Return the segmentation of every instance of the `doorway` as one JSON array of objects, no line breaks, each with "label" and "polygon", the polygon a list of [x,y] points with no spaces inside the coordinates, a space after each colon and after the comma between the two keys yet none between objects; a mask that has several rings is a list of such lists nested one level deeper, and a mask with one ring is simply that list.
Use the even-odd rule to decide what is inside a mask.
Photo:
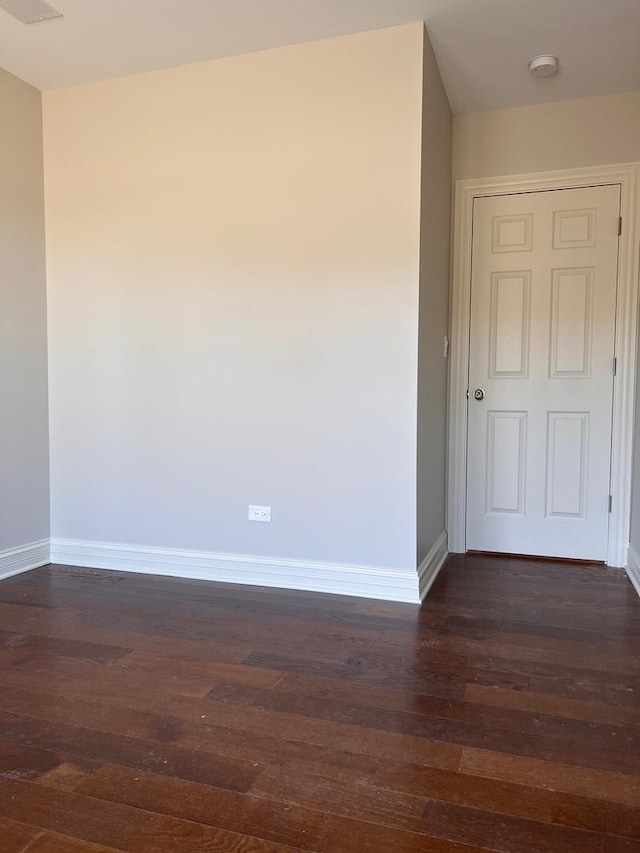
[{"label": "doorway", "polygon": [[636,216],[638,165],[457,183],[452,318],[448,531],[450,551],[474,550],[601,561],[620,566],[626,563],[630,500],[638,267],[635,249],[640,231]]},{"label": "doorway", "polygon": [[467,457],[467,549],[606,562],[608,545],[612,411],[615,364],[614,357],[620,186],[614,185],[485,197],[474,201],[473,225]]}]

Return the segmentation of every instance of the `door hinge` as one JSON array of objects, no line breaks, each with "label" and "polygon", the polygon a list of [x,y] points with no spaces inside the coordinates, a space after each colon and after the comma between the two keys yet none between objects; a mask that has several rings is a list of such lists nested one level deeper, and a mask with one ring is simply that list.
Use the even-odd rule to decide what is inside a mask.
[{"label": "door hinge", "polygon": [[621,236],[622,232],[622,226],[623,220],[621,215],[618,219],[618,236]]},{"label": "door hinge", "polygon": [[617,357],[614,357],[613,360],[613,376],[615,377],[617,374]]},{"label": "door hinge", "polygon": [[612,508],[613,496],[611,495],[609,495],[608,500],[608,512],[610,513],[612,512]]}]

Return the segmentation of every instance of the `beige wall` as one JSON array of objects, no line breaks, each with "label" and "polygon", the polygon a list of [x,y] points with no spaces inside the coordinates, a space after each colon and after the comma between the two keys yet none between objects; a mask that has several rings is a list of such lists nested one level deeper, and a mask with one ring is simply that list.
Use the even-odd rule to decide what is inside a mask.
[{"label": "beige wall", "polygon": [[640,159],[640,91],[460,116],[454,118],[454,146],[453,167],[455,179],[475,178],[636,161]]},{"label": "beige wall", "polygon": [[[416,523],[415,480],[421,113],[423,26],[416,24],[45,93],[44,111],[49,304],[53,537],[342,562],[401,569],[415,568]],[[273,506],[273,524],[250,524],[246,517],[249,503]]]},{"label": "beige wall", "polygon": [[0,70],[0,430],[0,552],[48,538],[49,528],[46,302],[45,277],[41,101],[39,92],[6,72]]},{"label": "beige wall", "polygon": [[[640,91],[457,117],[454,121],[454,178],[459,179],[474,178],[640,161]],[[630,541],[640,551],[640,442],[637,429],[633,464],[633,495]],[[640,393],[636,393],[636,424],[640,424]]]},{"label": "beige wall", "polygon": [[445,529],[446,469],[447,365],[444,355],[444,339],[447,334],[449,285],[451,189],[451,112],[428,36],[425,31],[425,43],[423,77],[422,170],[419,324],[417,472],[417,559],[419,565]]}]

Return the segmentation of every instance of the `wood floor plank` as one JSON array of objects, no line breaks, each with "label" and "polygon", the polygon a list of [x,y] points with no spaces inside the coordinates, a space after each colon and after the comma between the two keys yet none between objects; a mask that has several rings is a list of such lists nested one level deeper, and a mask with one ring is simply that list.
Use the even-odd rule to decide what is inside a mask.
[{"label": "wood floor plank", "polygon": [[[243,644],[247,641],[271,642],[282,637],[281,624],[287,622],[289,638],[303,640],[308,636],[310,628],[301,617],[286,620],[268,613],[255,612],[255,607],[247,613],[210,606],[205,614],[194,614],[189,617],[157,605],[157,610],[144,612],[138,607],[126,604],[116,607],[77,604],[70,607],[70,615],[80,624],[127,631],[141,631],[168,636],[186,637],[192,640],[214,641]],[[0,605],[0,612],[9,609],[10,605]]]},{"label": "wood floor plank", "polygon": [[[163,708],[176,716],[173,726],[168,725],[167,719],[147,710],[134,711],[128,706],[135,705],[139,709],[157,708],[157,697],[141,694],[109,695],[103,704],[78,699],[75,684],[51,697],[13,688],[0,688],[0,708],[45,722],[76,722],[80,727],[110,735],[114,734],[145,739],[153,737],[159,740],[161,748],[171,736],[173,743],[221,758],[242,762],[251,767],[272,764],[294,768],[301,766],[321,770],[330,768],[339,775],[346,766],[371,776],[378,770],[379,760],[365,754],[274,736],[273,732],[255,731],[256,727],[234,729],[209,724],[215,717],[215,710],[209,702],[164,695]],[[45,741],[51,748],[75,750],[75,764],[87,760],[82,741],[71,737],[66,729],[59,734],[67,734],[66,739]],[[459,750],[455,750],[454,763],[459,760]],[[440,760],[447,760],[447,754],[440,753]],[[17,729],[23,738],[24,727]],[[95,744],[103,746],[99,737]],[[33,731],[33,725],[27,731]]]},{"label": "wood floor plank", "polygon": [[606,835],[502,815],[432,800],[426,807],[423,822],[423,831],[447,841],[488,847],[498,853],[530,853],[534,851],[561,851],[569,853],[638,853],[640,846],[636,840],[616,837],[610,834]]},{"label": "wood floor plank", "polygon": [[0,582],[0,852],[5,853],[213,853],[478,853],[620,853],[640,850],[640,602],[622,573],[608,569],[507,558],[452,556],[421,607],[337,596],[65,567],[46,567]]},{"label": "wood floor plank", "polygon": [[248,665],[276,669],[284,672],[308,675],[317,675],[360,683],[413,691],[418,690],[425,679],[455,686],[475,683],[498,684],[515,689],[529,689],[529,678],[527,674],[473,667],[463,664],[460,659],[451,661],[450,656],[444,656],[439,660],[399,661],[395,655],[386,660],[372,656],[367,660],[361,655],[345,663],[333,663],[293,654],[283,654],[266,649],[253,651],[243,662]]},{"label": "wood floor plank", "polygon": [[190,821],[177,819],[103,800],[98,801],[94,798],[78,794],[50,790],[29,782],[0,780],[0,816],[4,817],[7,811],[13,812],[18,820],[29,821],[30,825],[70,837],[79,842],[83,841],[129,853],[177,853],[218,850],[227,850],[240,853],[290,853],[297,848],[265,841],[242,834],[205,826]]},{"label": "wood floor plank", "polygon": [[629,726],[640,730],[640,704],[636,706],[617,705],[610,703],[573,699],[561,696],[540,693],[505,690],[498,687],[489,687],[482,685],[467,685],[464,695],[466,701],[487,706],[523,710],[538,714],[553,715],[557,717],[584,720],[590,722],[609,724],[616,726]]},{"label": "wood floor plank", "polygon": [[200,752],[165,743],[127,736],[101,732],[67,724],[50,724],[36,719],[10,714],[0,713],[0,737],[5,741],[17,740],[24,744],[57,754],[68,755],[76,759],[118,764],[136,769],[150,771],[231,790],[247,791],[258,772],[252,762],[223,758],[209,752]]},{"label": "wood floor plank", "polygon": [[19,823],[7,817],[0,817],[0,842],[3,853],[25,853],[26,849],[31,849],[30,845],[42,834],[38,828]]},{"label": "wood floor plank", "polygon": [[[31,779],[53,770],[59,766],[60,762],[59,756],[53,753],[27,745],[18,738],[15,739],[3,739],[0,743],[0,777],[10,779]],[[16,733],[12,732],[9,738],[14,738]]]},{"label": "wood floor plank", "polygon": [[354,704],[408,711],[415,711],[422,703],[424,698],[462,699],[467,685],[444,685],[440,682],[424,679],[415,691],[410,691],[342,681],[336,678],[288,673],[274,689],[275,692],[289,693],[320,698],[327,698]]},{"label": "wood floor plank", "polygon": [[39,636],[6,631],[0,631],[0,653],[6,656],[5,660],[8,664],[19,663],[23,660],[38,659],[47,660],[61,658],[74,658],[96,663],[108,663],[119,659],[130,653],[132,649],[122,646],[106,645],[92,641],[63,639],[46,636]]},{"label": "wood floor plank", "polygon": [[55,687],[61,681],[67,679],[98,683],[103,691],[124,690],[128,689],[132,691],[142,690],[152,695],[159,692],[173,693],[196,698],[204,697],[213,686],[215,679],[211,676],[195,676],[188,673],[179,676],[175,673],[153,673],[138,669],[98,664],[92,662],[61,658],[45,666],[37,663],[0,667],[0,674],[4,683],[27,688],[32,684],[35,675],[39,684],[44,691],[48,682]]},{"label": "wood floor plank", "polygon": [[[363,740],[360,727],[330,721],[308,720],[296,715],[230,705],[225,702],[210,701],[199,703],[186,700],[179,705],[176,701],[171,707],[175,710],[181,708],[220,727],[224,726],[258,735],[277,734],[282,740],[304,740],[319,747],[385,758],[394,756],[398,761],[410,754],[429,763],[435,762],[448,767],[457,765],[461,749],[455,745],[387,732],[367,732]],[[108,726],[107,731],[112,732],[114,728],[130,731],[136,736],[147,737],[146,727],[162,721],[130,712],[129,719],[122,724],[117,716],[109,720],[110,713],[106,707],[94,715],[88,711],[85,725],[96,728]],[[201,748],[206,738],[206,729],[201,729],[197,734],[178,725],[158,729],[155,736],[162,741],[170,739]],[[156,684],[150,699],[146,691],[138,692],[133,682],[125,693],[124,705],[137,705],[142,694],[142,707],[153,706],[155,692],[162,688]],[[23,684],[34,683],[31,676],[18,677],[14,674],[1,673],[0,683],[5,682],[5,702],[13,702],[17,692],[12,693],[6,690],[6,682]],[[37,681],[39,689],[48,689],[51,682],[55,691],[60,689],[59,675],[45,675]],[[56,703],[42,703],[38,706],[40,715],[46,718],[52,708],[57,721],[63,716]],[[69,714],[76,715],[82,713],[83,703],[75,701],[69,708]],[[75,665],[70,668],[65,665],[60,668],[65,676],[77,674],[79,670]],[[23,706],[9,705],[14,710],[28,711],[24,706],[29,702],[23,698]],[[107,685],[109,693],[113,690],[115,679],[111,673]],[[74,695],[77,685],[73,683],[70,693]],[[126,682],[119,685],[122,692]]]},{"label": "wood floor plank", "polygon": [[76,791],[83,781],[97,769],[97,762],[75,759],[64,756],[56,767],[46,772],[40,774],[34,779],[38,784],[64,791]]},{"label": "wood floor plank", "polygon": [[28,847],[25,853],[116,853],[116,849],[112,847],[107,847],[76,839],[61,835],[56,833],[46,832]]},{"label": "wood floor plank", "polygon": [[325,819],[323,812],[302,808],[291,809],[285,802],[222,790],[198,784],[135,771],[122,767],[107,764],[85,780],[76,790],[80,793],[164,815],[182,818],[196,823],[247,834],[305,850],[317,850],[324,831]]},{"label": "wood floor plank", "polygon": [[450,635],[480,639],[493,638],[504,632],[515,634],[528,638],[531,643],[534,637],[549,637],[565,639],[584,640],[588,642],[596,642],[602,638],[601,632],[591,629],[580,629],[527,622],[521,622],[511,619],[497,619],[478,616],[465,616],[455,611],[442,622],[437,629],[439,634]]},{"label": "wood floor plank", "polygon": [[513,753],[528,756],[544,755],[550,760],[579,764],[587,760],[594,766],[617,772],[633,772],[640,763],[639,732],[629,729],[608,727],[568,720],[558,723],[552,718],[541,718],[531,714],[513,712],[514,719],[505,720],[510,712],[498,713],[491,726],[483,718],[482,708],[474,713],[471,707],[464,718],[459,707],[457,716],[453,701],[450,709],[438,707],[438,714],[429,715],[352,705],[328,699],[318,699],[221,683],[208,694],[208,698],[221,702],[229,701],[235,705],[279,712],[286,712],[318,720],[324,720],[426,738],[462,746],[475,746],[496,750],[508,749]]},{"label": "wood floor plank", "polygon": [[236,704],[210,700],[211,709],[218,724],[258,734],[276,733],[280,737],[287,740],[302,740],[315,745],[376,758],[402,760],[409,756],[416,762],[449,768],[457,767],[463,749],[457,744],[393,732],[365,728],[354,724],[303,717],[299,715]]},{"label": "wood floor plank", "polygon": [[170,718],[156,714],[122,708],[118,708],[95,701],[85,701],[76,694],[71,696],[40,694],[4,685],[0,691],[0,713],[32,718],[46,723],[71,725],[104,733],[138,738],[158,740],[164,742],[170,740],[175,741],[177,737],[177,724],[173,724]]},{"label": "wood floor plank", "polygon": [[80,841],[85,841],[126,851],[137,835],[145,829],[151,831],[157,822],[153,815],[107,804],[98,809],[93,799],[42,787],[34,783],[0,779],[0,816],[14,819],[41,829],[69,836]]},{"label": "wood floor plank", "polygon": [[530,637],[516,634],[501,633],[491,638],[481,639],[448,635],[433,636],[417,641],[417,654],[427,654],[434,659],[441,654],[465,656],[474,665],[485,665],[489,668],[494,668],[499,660],[502,666],[507,662],[515,661],[514,666],[521,670],[526,663],[528,669],[536,673],[541,671],[535,664],[571,670],[576,669],[633,676],[637,678],[640,674],[640,662],[618,645],[594,641],[590,642],[552,638],[541,636],[532,644]]},{"label": "wood floor plank", "polygon": [[[570,734],[573,739],[600,745],[609,751],[614,738],[619,749],[637,749],[640,744],[640,729],[629,725],[630,714],[620,726],[607,720],[602,723],[559,715],[555,706],[546,715],[543,707],[517,707],[504,707],[498,702],[477,703],[382,689],[377,692],[348,685],[346,690],[336,679],[311,679],[286,677],[273,691],[266,691],[241,685],[218,683],[207,696],[213,698],[279,710],[284,709],[307,716],[355,722],[374,728],[401,731],[465,743],[470,736],[474,745],[480,745],[483,735],[477,734],[477,726],[501,732],[507,730],[562,740]],[[491,696],[496,690],[477,685],[468,685],[464,696]],[[531,694],[518,691],[500,691],[499,695],[510,694],[527,697]]]},{"label": "wood floor plank", "polygon": [[534,787],[416,765],[388,764],[379,771],[374,780],[376,785],[413,794],[431,800],[436,800],[516,817],[526,818],[545,823],[553,823],[604,834],[610,833],[640,840],[640,809],[631,806]]},{"label": "wood floor plank", "polygon": [[628,774],[613,773],[585,766],[572,766],[544,760],[472,748],[465,748],[458,769],[462,772],[483,777],[516,783],[526,780],[528,785],[629,805],[633,807],[640,807],[640,776]]},{"label": "wood floor plank", "polygon": [[117,661],[113,667],[121,667],[136,673],[147,673],[157,676],[182,679],[186,676],[211,681],[219,679],[225,681],[261,688],[273,688],[285,677],[283,672],[267,669],[258,669],[240,664],[212,661],[191,661],[187,659],[138,651],[133,651]]},{"label": "wood floor plank", "polygon": [[114,658],[119,657],[121,648],[125,647],[129,650],[147,651],[156,654],[169,654],[176,657],[183,657],[189,660],[216,660],[231,663],[239,663],[251,653],[252,647],[215,640],[192,640],[187,637],[168,637],[158,634],[102,628],[81,621],[75,617],[69,617],[67,613],[64,620],[38,619],[30,618],[23,622],[15,612],[8,616],[5,614],[0,617],[3,625],[11,625],[18,630],[5,631],[4,635],[10,643],[20,642],[26,637],[57,641],[69,640],[73,642],[84,641],[90,636],[98,645],[115,648]]},{"label": "wood floor plank", "polygon": [[357,818],[364,821],[407,831],[420,831],[425,802],[422,797],[397,791],[383,790],[351,776],[344,779],[300,772],[293,774],[279,768],[270,768],[259,775],[251,787],[250,794],[286,803],[297,808],[315,809],[333,815]]},{"label": "wood floor plank", "polygon": [[421,834],[406,832],[346,818],[331,817],[320,853],[483,853],[494,848],[480,848],[476,846],[455,843]]},{"label": "wood floor plank", "polygon": [[[221,720],[219,710],[209,702],[174,704],[172,710],[191,714],[187,719],[173,718],[111,705],[58,696],[53,698],[7,687],[0,691],[0,733],[16,730],[30,733],[49,748],[78,750],[78,732],[84,733],[88,729],[107,737],[95,742],[121,751],[120,738],[136,739],[136,749],[131,751],[132,757],[141,752],[144,743],[154,740],[159,755],[166,753],[168,745],[192,750],[199,756],[209,755],[222,759],[231,759],[226,765],[251,768],[270,763],[289,766],[331,767],[335,773],[348,766],[370,775],[377,770],[378,761],[364,753],[282,738],[273,738],[263,721],[243,720],[235,713],[227,713],[223,721],[240,726],[238,731],[209,724],[208,720]],[[422,753],[431,755],[433,761],[457,764],[461,750],[443,745],[431,744]],[[403,744],[389,741],[386,748],[403,749]],[[340,745],[358,746],[343,736],[339,740]],[[384,748],[385,742],[373,739],[371,745]],[[291,734],[290,726],[285,724],[282,735]],[[45,739],[54,731],[61,739]],[[330,732],[329,739],[338,743],[334,732]],[[154,697],[143,706],[154,707]],[[56,730],[47,724],[61,724]],[[82,752],[73,752],[81,757],[86,755]],[[124,705],[133,703],[125,698]],[[131,742],[126,739],[124,748]]]},{"label": "wood floor plank", "polygon": [[593,674],[573,675],[565,675],[548,670],[545,674],[530,675],[529,680],[529,690],[533,693],[556,695],[568,698],[603,703],[611,703],[617,706],[628,706],[636,709],[640,700],[640,684],[632,679],[619,679],[615,684],[608,683]]}]

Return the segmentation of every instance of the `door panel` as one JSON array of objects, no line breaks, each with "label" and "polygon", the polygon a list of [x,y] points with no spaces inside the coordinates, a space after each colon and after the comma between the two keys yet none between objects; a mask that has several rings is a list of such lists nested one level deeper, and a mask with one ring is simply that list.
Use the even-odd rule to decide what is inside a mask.
[{"label": "door panel", "polygon": [[612,186],[478,198],[474,204],[469,387],[467,522],[468,549],[599,560],[607,559],[610,462],[620,186]]},{"label": "door panel", "polygon": [[487,458],[486,481],[487,490],[486,513],[504,513],[519,515],[524,514],[525,498],[524,488],[525,480],[527,420],[527,412],[491,412],[487,412]]}]

